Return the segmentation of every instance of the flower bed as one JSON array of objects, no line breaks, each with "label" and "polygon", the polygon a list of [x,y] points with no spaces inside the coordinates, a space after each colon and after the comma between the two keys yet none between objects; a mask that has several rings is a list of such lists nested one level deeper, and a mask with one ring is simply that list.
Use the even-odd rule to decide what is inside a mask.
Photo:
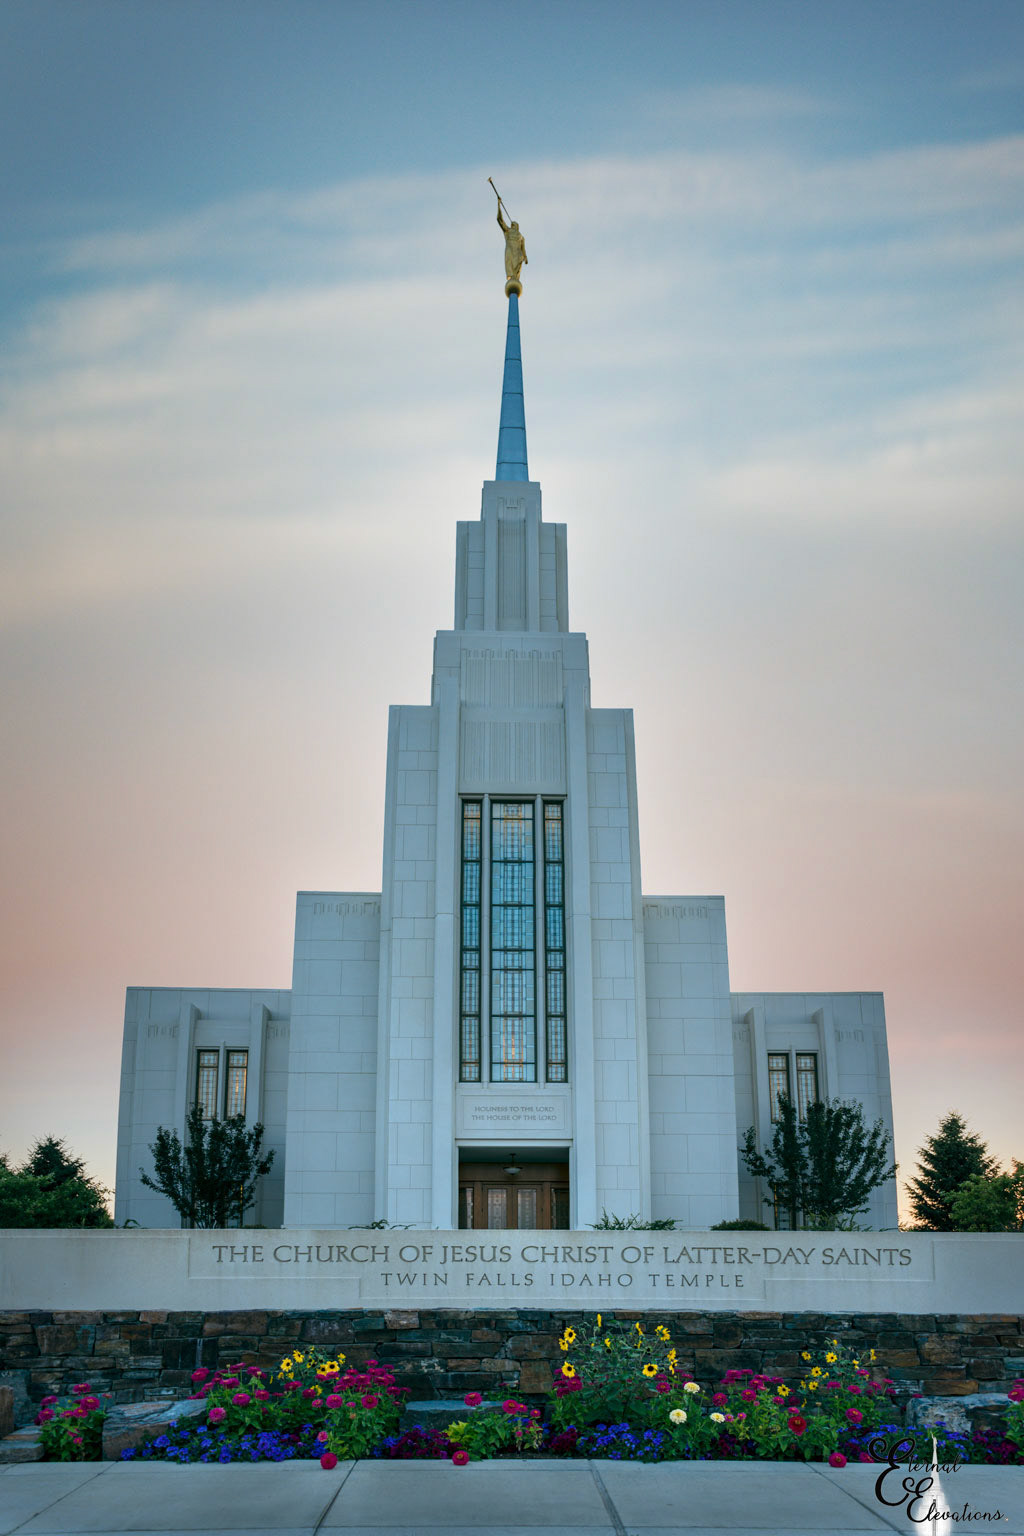
[{"label": "flower bed", "polygon": [[[798,1383],[747,1370],[728,1370],[715,1387],[704,1387],[681,1369],[668,1327],[608,1322],[599,1313],[591,1324],[565,1328],[559,1343],[564,1359],[543,1410],[509,1398],[497,1409],[484,1409],[479,1392],[465,1395],[466,1413],[440,1431],[415,1427],[399,1433],[402,1393],[389,1370],[371,1359],[361,1370],[314,1348],[293,1351],[272,1374],[253,1366],[193,1374],[195,1393],[207,1406],[204,1423],[178,1428],[122,1455],[124,1460],[229,1461],[282,1460],[315,1455],[328,1470],[340,1459],[363,1457],[451,1459],[455,1464],[503,1455],[579,1456],[642,1461],[728,1459],[816,1460],[841,1468],[850,1460],[887,1459],[880,1447],[898,1440],[915,1460],[932,1453],[932,1434],[906,1432],[896,1422],[894,1382],[882,1375],[873,1350],[863,1359],[833,1339],[819,1360],[804,1351]],[[940,1459],[1024,1465],[1024,1383],[1021,1379],[1009,1392],[1005,1431],[965,1435],[939,1425],[934,1432]]]}]

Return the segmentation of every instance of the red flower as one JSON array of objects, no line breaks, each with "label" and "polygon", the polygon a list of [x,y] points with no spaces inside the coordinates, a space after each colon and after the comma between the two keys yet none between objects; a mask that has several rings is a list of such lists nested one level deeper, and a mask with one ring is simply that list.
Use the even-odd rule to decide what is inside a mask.
[{"label": "red flower", "polygon": [[53,1410],[47,1407],[40,1410],[36,1417],[35,1424],[41,1424],[53,1419],[54,1415]]},{"label": "red flower", "polygon": [[828,1459],[830,1467],[837,1468],[843,1468],[847,1463],[847,1457],[837,1450],[831,1453]]},{"label": "red flower", "polygon": [[470,1392],[465,1395],[464,1401],[466,1406],[471,1407],[477,1407],[481,1405],[483,1400],[482,1395],[478,1392]]},{"label": "red flower", "polygon": [[378,1405],[379,1401],[379,1397],[373,1393],[362,1396],[361,1401],[363,1407],[369,1410],[375,1409]]},{"label": "red flower", "polygon": [[849,1393],[859,1395],[862,1390],[860,1386],[855,1384],[850,1384],[847,1389]]},{"label": "red flower", "polygon": [[87,1381],[82,1383],[74,1384],[71,1389],[72,1393],[77,1394],[88,1393],[91,1389],[90,1385]]},{"label": "red flower", "polygon": [[235,1406],[247,1406],[250,1402],[250,1395],[240,1391],[233,1394],[231,1401]]},{"label": "red flower", "polygon": [[335,1393],[330,1395],[326,1399],[326,1406],[333,1409],[341,1407],[344,1401],[341,1395]]},{"label": "red flower", "polygon": [[803,1434],[807,1427],[805,1419],[799,1415],[793,1415],[788,1420],[788,1424],[791,1431],[798,1436]]},{"label": "red flower", "polygon": [[1018,1402],[1024,1402],[1024,1385],[1016,1385],[1009,1390],[1008,1396],[1011,1401]]},{"label": "red flower", "polygon": [[58,1400],[56,1395],[46,1395],[41,1400],[41,1407],[44,1408],[49,1407]]},{"label": "red flower", "polygon": [[851,1424],[858,1424],[862,1422],[863,1418],[863,1413],[859,1410],[855,1408],[846,1409],[846,1417]]},{"label": "red flower", "polygon": [[469,1454],[463,1449],[458,1449],[453,1454],[451,1459],[454,1465],[461,1466],[468,1464],[469,1460]]},{"label": "red flower", "polygon": [[194,1382],[201,1382],[205,1380],[210,1373],[208,1369],[204,1368],[200,1368],[192,1372],[191,1379]]},{"label": "red flower", "polygon": [[745,1388],[740,1394],[742,1400],[749,1401],[756,1401],[757,1396],[757,1392],[750,1388]]},{"label": "red flower", "polygon": [[320,1459],[320,1464],[323,1470],[331,1470],[338,1465],[338,1458],[335,1453],[328,1451],[323,1454]]},{"label": "red flower", "polygon": [[716,1407],[725,1405],[728,1401],[727,1394],[720,1392],[713,1394],[712,1402]]},{"label": "red flower", "polygon": [[302,1390],[302,1395],[304,1399],[312,1399],[316,1397],[317,1393],[313,1387],[308,1387]]}]

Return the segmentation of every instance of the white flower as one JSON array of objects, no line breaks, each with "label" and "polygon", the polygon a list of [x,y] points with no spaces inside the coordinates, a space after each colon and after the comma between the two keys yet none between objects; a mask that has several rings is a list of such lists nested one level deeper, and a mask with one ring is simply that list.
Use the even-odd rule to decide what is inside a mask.
[{"label": "white flower", "polygon": [[712,1422],[721,1423],[725,1422],[725,1415],[719,1412],[712,1412],[709,1416]]},{"label": "white flower", "polygon": [[683,1390],[691,1395],[699,1393],[700,1387],[698,1383],[694,1381],[689,1381],[684,1384]]},{"label": "white flower", "polygon": [[669,1417],[671,1422],[675,1424],[680,1424],[685,1423],[687,1419],[687,1415],[686,1411],[680,1408],[676,1408],[670,1412]]}]

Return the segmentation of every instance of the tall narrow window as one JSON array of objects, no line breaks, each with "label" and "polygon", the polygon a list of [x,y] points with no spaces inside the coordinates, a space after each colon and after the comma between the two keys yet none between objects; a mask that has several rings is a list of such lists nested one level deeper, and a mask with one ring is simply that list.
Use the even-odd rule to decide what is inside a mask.
[{"label": "tall narrow window", "polygon": [[796,1057],[797,1100],[799,1120],[806,1121],[808,1106],[819,1098],[818,1086],[817,1055],[813,1053],[798,1053]]},{"label": "tall narrow window", "polygon": [[246,1103],[247,1059],[248,1054],[247,1050],[228,1050],[227,1055],[227,1074],[225,1112],[226,1116],[244,1115]]},{"label": "tall narrow window", "polygon": [[544,824],[545,979],[546,983],[546,1073],[548,1082],[567,1082],[566,976],[564,890],[564,840],[562,807],[561,803],[544,803]]},{"label": "tall narrow window", "polygon": [[790,1092],[789,1075],[789,1053],[769,1053],[768,1060],[769,1086],[769,1095],[772,1122],[776,1122],[779,1118],[778,1100],[780,1095],[784,1094],[788,1097]]},{"label": "tall narrow window", "polygon": [[535,920],[534,808],[532,803],[491,802],[491,1080],[505,1082],[536,1082]]},{"label": "tall narrow window", "polygon": [[197,1073],[196,1102],[201,1106],[204,1119],[209,1120],[216,1118],[217,1108],[219,1050],[198,1050]]},{"label": "tall narrow window", "polygon": [[463,806],[462,841],[460,1019],[460,1081],[478,1083],[481,1079],[481,807],[480,801],[464,801]]}]

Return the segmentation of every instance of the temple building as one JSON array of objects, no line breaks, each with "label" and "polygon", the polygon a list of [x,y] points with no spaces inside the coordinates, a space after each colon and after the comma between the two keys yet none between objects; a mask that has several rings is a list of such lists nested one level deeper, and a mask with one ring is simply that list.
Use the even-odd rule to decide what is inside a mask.
[{"label": "temple building", "polygon": [[[731,993],[723,896],[643,894],[632,711],[591,707],[587,636],[569,628],[567,525],[543,520],[540,483],[529,479],[517,283],[510,279],[496,472],[483,486],[480,518],[456,524],[454,627],[435,634],[430,701],[390,708],[381,891],[298,893],[291,989],[128,989],[120,1093],[116,1218],[155,1228],[180,1225],[171,1203],[140,1185],[159,1126],[183,1129],[190,1106],[262,1122],[277,1159],[248,1220],[263,1226],[347,1228],[382,1220],[415,1228],[585,1228],[607,1215],[671,1218],[695,1230],[738,1215],[772,1221],[771,1211],[742,1167],[737,1147],[750,1124],[765,1144],[782,1090],[804,1111],[815,1097],[849,1097],[893,1129],[883,997],[878,993]],[[897,1226],[894,1181],[875,1191],[866,1223]]]}]

